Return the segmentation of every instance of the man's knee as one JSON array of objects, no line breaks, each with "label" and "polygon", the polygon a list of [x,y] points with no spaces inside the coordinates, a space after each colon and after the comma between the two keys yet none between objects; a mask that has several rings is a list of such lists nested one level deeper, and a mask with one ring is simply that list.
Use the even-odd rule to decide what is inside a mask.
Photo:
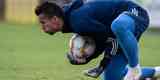
[{"label": "man's knee", "polygon": [[122,14],[114,20],[111,25],[111,28],[114,33],[119,33],[123,32],[129,27],[134,26],[134,21],[130,16],[123,14]]},{"label": "man's knee", "polygon": [[118,72],[113,70],[113,71],[106,73],[108,72],[104,72],[104,80],[121,80],[123,77],[121,72]]}]

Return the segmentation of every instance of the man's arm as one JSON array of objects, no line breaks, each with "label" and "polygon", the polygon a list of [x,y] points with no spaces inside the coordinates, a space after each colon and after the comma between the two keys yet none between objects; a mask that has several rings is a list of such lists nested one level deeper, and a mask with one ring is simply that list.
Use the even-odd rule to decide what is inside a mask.
[{"label": "man's arm", "polygon": [[69,12],[73,10],[78,8],[83,5],[83,0],[73,0],[68,4],[64,5],[63,8],[65,12]]}]

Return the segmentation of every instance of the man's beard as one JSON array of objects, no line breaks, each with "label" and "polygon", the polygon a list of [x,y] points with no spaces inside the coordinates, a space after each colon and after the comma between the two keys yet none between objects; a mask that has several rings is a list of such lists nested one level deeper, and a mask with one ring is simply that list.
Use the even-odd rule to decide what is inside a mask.
[{"label": "man's beard", "polygon": [[55,32],[45,32],[50,35],[51,35],[55,34]]}]

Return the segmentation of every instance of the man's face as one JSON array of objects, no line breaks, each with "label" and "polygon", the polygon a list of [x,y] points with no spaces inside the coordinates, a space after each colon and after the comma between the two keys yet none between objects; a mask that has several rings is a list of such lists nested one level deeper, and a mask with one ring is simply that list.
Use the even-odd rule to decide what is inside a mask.
[{"label": "man's face", "polygon": [[38,17],[40,23],[42,27],[42,30],[47,33],[51,35],[55,33],[56,32],[60,31],[62,29],[63,23],[61,19],[55,16],[54,16],[50,18],[49,18],[43,14],[40,14]]}]

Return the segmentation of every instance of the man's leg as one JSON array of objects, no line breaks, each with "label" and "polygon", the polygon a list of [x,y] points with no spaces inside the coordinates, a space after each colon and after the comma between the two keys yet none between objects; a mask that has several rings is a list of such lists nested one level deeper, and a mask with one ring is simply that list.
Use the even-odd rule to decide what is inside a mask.
[{"label": "man's leg", "polygon": [[[130,67],[134,67],[138,65],[139,64],[138,57],[138,42],[134,34],[135,27],[136,25],[135,20],[131,17],[127,15],[122,13],[119,17],[114,20],[111,27],[112,27],[112,30],[114,34],[115,34],[117,39],[119,43],[121,48],[122,48],[124,53],[121,53],[115,56],[114,55],[111,61],[111,63],[108,67],[107,66],[105,71],[104,74],[104,80],[121,80],[123,75],[122,74],[122,73],[125,69],[127,63],[128,63]],[[154,72],[154,69],[148,68],[144,68],[146,69],[142,69],[142,76],[150,77],[153,76]]]},{"label": "man's leg", "polygon": [[[126,74],[128,70],[126,66],[127,65],[127,61],[123,53],[120,53],[116,55],[111,58],[111,61],[109,65],[108,63],[104,70],[103,77],[103,79],[101,80],[122,80],[123,78]],[[155,68],[151,67],[145,67],[143,68],[142,69],[142,73],[141,78],[150,78],[154,77],[155,73]],[[160,73],[160,72],[158,73],[159,75]]]},{"label": "man's leg", "polygon": [[124,75],[123,72],[125,69],[127,64],[127,60],[124,55],[123,53],[118,53],[117,55],[113,56],[112,56],[110,64],[105,64],[107,65],[104,70],[103,76],[103,80],[121,80],[122,79]]},{"label": "man's leg", "polygon": [[117,40],[120,45],[120,46],[122,49],[128,61],[128,63],[130,67],[134,67],[138,65],[139,61],[138,47],[138,43],[134,34],[135,29],[136,25],[135,20],[131,17],[125,13],[123,13],[119,15],[112,23],[111,28],[116,37]]}]

